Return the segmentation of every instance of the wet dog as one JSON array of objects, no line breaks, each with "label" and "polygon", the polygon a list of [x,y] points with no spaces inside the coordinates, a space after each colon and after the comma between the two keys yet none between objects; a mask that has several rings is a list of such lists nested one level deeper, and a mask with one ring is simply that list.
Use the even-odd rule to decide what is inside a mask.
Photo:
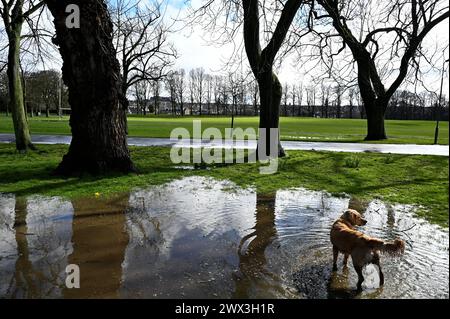
[{"label": "wet dog", "polygon": [[354,267],[358,275],[358,282],[357,287],[359,291],[364,280],[362,272],[363,267],[371,263],[378,267],[381,287],[384,283],[384,277],[380,263],[380,252],[386,252],[390,254],[399,254],[404,252],[405,245],[403,241],[398,239],[392,242],[385,242],[379,239],[370,237],[355,229],[355,226],[363,226],[368,222],[355,210],[348,208],[339,219],[335,221],[331,229],[330,238],[333,245],[333,271],[337,270],[337,259],[340,252],[344,254],[344,267],[347,266],[348,257],[351,256]]}]

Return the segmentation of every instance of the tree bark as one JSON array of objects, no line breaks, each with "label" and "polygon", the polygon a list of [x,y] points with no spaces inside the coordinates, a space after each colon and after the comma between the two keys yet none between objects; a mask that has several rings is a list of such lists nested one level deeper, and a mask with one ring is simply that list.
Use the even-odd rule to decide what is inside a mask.
[{"label": "tree bark", "polygon": [[11,27],[11,31],[8,34],[9,47],[8,52],[8,66],[7,70],[9,93],[9,106],[11,111],[15,133],[16,145],[17,150],[21,152],[25,152],[29,149],[35,149],[31,141],[31,137],[29,131],[24,103],[23,88],[20,69],[20,40],[22,25],[20,21]]},{"label": "tree bark", "polygon": [[[276,75],[271,71],[261,73],[258,77],[258,81],[260,92],[260,101],[261,105],[260,110],[260,117],[259,128],[265,129],[266,152],[266,156],[270,156],[270,128],[279,128],[279,121],[280,107],[282,95],[282,86]],[[278,134],[278,156],[281,157],[285,156],[285,152],[280,143],[280,137]],[[262,133],[260,131],[260,139]]]},{"label": "tree bark", "polygon": [[[104,0],[99,1],[81,0],[47,0],[46,3],[54,18],[56,37],[52,40],[58,45],[63,61],[62,73],[64,82],[69,87],[69,102],[72,110],[70,120],[72,139],[69,150],[55,172],[64,175],[72,175],[86,172],[96,174],[114,171],[125,173],[135,171],[127,145],[126,126],[126,100],[121,94],[121,85],[120,68],[112,41],[112,24]],[[65,23],[67,15],[65,11],[68,4],[77,4],[80,9],[80,28],[67,28]]]},{"label": "tree bark", "polygon": [[367,117],[367,134],[365,140],[369,141],[382,140],[387,139],[385,128],[385,113],[387,106],[387,102],[376,100],[371,103],[366,101],[364,104]]}]

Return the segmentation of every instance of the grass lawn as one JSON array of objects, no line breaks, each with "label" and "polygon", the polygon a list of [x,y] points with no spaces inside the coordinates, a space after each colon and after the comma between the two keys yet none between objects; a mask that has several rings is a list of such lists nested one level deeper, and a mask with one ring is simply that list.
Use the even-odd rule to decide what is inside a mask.
[{"label": "grass lawn", "polygon": [[[363,142],[366,131],[366,120],[356,119],[325,119],[311,118],[281,117],[281,140],[288,140],[326,141],[345,142]],[[129,116],[128,121],[129,135],[137,137],[169,137],[172,129],[179,127],[187,128],[192,134],[192,119],[202,119],[202,128],[213,127],[219,128],[224,135],[224,129],[230,127],[231,121],[229,117],[161,117],[149,116],[145,117],[135,116]],[[380,142],[387,143],[433,144],[434,139],[435,122],[428,121],[386,120],[386,128],[389,139]],[[29,118],[30,127],[32,134],[65,134],[70,135],[70,129],[67,116],[61,118],[53,116],[48,118],[44,117],[37,117]],[[247,128],[252,127],[256,129],[258,125],[258,117],[236,117],[235,122],[235,127]],[[0,133],[12,133],[13,129],[11,117],[0,114]],[[439,144],[448,144],[449,139],[448,122],[441,122]]]},{"label": "grass lawn", "polygon": [[0,144],[0,192],[14,193],[19,196],[38,194],[61,196],[72,198],[92,196],[97,192],[104,196],[111,196],[116,193],[129,191],[134,188],[163,183],[178,178],[191,175],[199,175],[231,180],[241,186],[252,186],[257,188],[259,193],[271,193],[279,189],[294,187],[303,187],[314,190],[325,190],[335,194],[346,193],[362,200],[377,198],[393,203],[418,204],[424,208],[418,213],[429,221],[448,227],[448,204],[449,186],[448,175],[449,163],[447,157],[429,156],[396,155],[367,153],[355,154],[308,151],[290,151],[288,157],[280,160],[278,173],[271,175],[260,175],[258,168],[259,164],[235,164],[211,166],[209,170],[181,170],[174,167],[169,156],[170,148],[160,147],[131,147],[132,157],[141,174],[130,174],[125,176],[107,175],[100,178],[89,176],[65,179],[50,175],[52,171],[57,165],[69,147],[64,145],[38,145],[38,151],[19,155],[12,144]]}]

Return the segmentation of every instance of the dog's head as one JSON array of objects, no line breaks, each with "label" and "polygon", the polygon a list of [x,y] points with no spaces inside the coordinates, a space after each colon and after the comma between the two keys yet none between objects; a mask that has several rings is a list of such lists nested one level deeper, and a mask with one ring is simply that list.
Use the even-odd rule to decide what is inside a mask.
[{"label": "dog's head", "polygon": [[354,226],[362,226],[366,224],[367,222],[368,221],[364,219],[358,211],[351,209],[347,209],[343,214],[341,217],[341,218],[349,223]]}]

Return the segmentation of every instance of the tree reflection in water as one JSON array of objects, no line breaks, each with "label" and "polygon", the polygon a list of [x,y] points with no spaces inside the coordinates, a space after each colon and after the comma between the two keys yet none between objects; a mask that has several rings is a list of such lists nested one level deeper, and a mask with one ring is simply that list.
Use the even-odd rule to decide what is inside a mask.
[{"label": "tree reflection in water", "polygon": [[125,250],[129,242],[129,238],[126,228],[126,211],[128,204],[129,194],[124,194],[112,200],[98,199],[87,201],[73,201],[74,215],[72,226],[72,236],[73,252],[69,257],[68,263],[78,265],[80,269],[80,289],[64,289],[64,298],[119,298],[119,290],[122,280],[122,264],[124,260]]},{"label": "tree reflection in water", "polygon": [[277,275],[267,270],[267,265],[266,250],[273,242],[277,235],[275,223],[275,216],[276,194],[264,195],[257,193],[255,221],[255,225],[252,232],[241,239],[238,250],[239,264],[239,271],[233,277],[235,284],[234,298],[248,298],[262,296],[266,296],[269,291],[277,292],[282,292]]}]

